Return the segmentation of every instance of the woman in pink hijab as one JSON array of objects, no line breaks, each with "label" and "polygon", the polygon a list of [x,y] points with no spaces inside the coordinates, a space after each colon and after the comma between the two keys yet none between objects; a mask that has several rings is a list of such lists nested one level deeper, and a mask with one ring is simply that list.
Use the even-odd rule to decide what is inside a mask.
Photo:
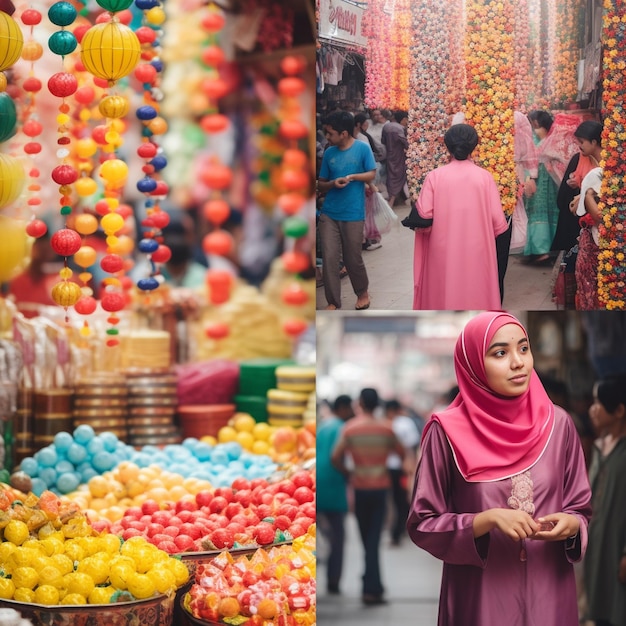
[{"label": "woman in pink hijab", "polygon": [[567,413],[550,401],[534,369],[527,332],[516,318],[505,312],[483,312],[470,320],[456,343],[454,359],[460,393],[447,409],[432,416],[423,433],[421,455],[407,527],[412,542],[444,561],[439,610],[438,626],[578,626],[578,613],[573,563],[582,559],[587,545],[587,527],[591,512],[590,493],[583,453],[575,426]]}]

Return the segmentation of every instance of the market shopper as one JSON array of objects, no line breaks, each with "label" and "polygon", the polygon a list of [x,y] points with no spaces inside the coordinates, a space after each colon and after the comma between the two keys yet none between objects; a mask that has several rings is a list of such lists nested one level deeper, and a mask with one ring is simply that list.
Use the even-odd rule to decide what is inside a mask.
[{"label": "market shopper", "polygon": [[594,387],[594,401],[588,412],[598,436],[593,448],[590,470],[593,515],[589,527],[589,543],[584,562],[584,583],[587,599],[587,618],[593,620],[597,626],[618,626],[626,624],[626,510],[625,504],[626,500],[626,376],[609,376],[597,382]]},{"label": "market shopper", "polygon": [[385,402],[385,414],[391,425],[394,433],[405,449],[405,456],[404,460],[394,453],[388,457],[387,464],[391,480],[391,493],[393,506],[391,528],[391,545],[400,546],[402,538],[406,536],[406,521],[409,510],[409,493],[407,488],[409,475],[412,477],[415,469],[416,455],[420,439],[420,433],[414,420],[404,413],[403,407],[398,400],[394,399]]},{"label": "market shopper", "polygon": [[[380,569],[379,547],[386,514],[386,505],[390,487],[390,480],[386,465],[388,456],[395,452],[402,460],[404,456],[404,447],[397,439],[390,424],[385,420],[375,418],[374,413],[379,404],[379,397],[376,389],[366,388],[360,392],[358,414],[343,428],[338,442],[332,453],[332,462],[344,475],[349,476],[350,484],[354,491],[354,511],[364,549],[365,568],[362,580],[362,600],[365,605],[377,605],[386,603]],[[351,457],[349,463],[345,457]]]},{"label": "market shopper", "polygon": [[450,163],[427,174],[416,207],[421,218],[432,224],[429,228],[416,229],[414,251],[414,310],[477,309],[500,308],[500,301],[495,238],[509,228],[502,209],[498,189],[491,174],[473,163],[469,157],[479,142],[475,128],[466,124],[455,124],[445,133],[444,140],[451,157]]},{"label": "market shopper", "polygon": [[489,626],[541,624],[547,626],[576,626],[579,620],[573,563],[583,558],[587,544],[587,525],[591,514],[590,493],[583,452],[572,420],[565,411],[551,402],[533,368],[533,358],[526,331],[518,320],[506,312],[483,312],[471,319],[456,342],[454,358],[459,394],[449,408],[434,414],[424,430],[415,487],[407,528],[412,541],[444,562],[438,626]]},{"label": "market shopper", "polygon": [[354,416],[351,396],[339,395],[333,403],[333,414],[318,425],[316,436],[316,464],[317,520],[320,531],[327,538],[329,545],[327,564],[327,590],[329,594],[339,594],[342,573],[345,536],[345,518],[348,510],[347,483],[345,477],[331,464],[331,455],[345,423]]},{"label": "market shopper", "polygon": [[386,150],[386,186],[389,205],[393,207],[398,196],[403,193],[406,195],[407,180],[406,157],[406,152],[408,148],[408,142],[406,130],[408,123],[408,112],[400,110],[396,110],[393,115],[393,120],[383,126],[381,137],[381,141]]},{"label": "market shopper", "polygon": [[371,148],[363,142],[354,140],[354,117],[350,112],[338,111],[330,114],[324,122],[324,128],[330,147],[324,152],[318,182],[318,190],[325,194],[318,225],[322,251],[322,268],[324,287],[328,310],[341,309],[341,279],[339,273],[340,261],[342,257],[357,299],[355,309],[362,310],[369,308],[370,304],[368,276],[362,256],[362,245],[365,214],[365,185],[375,178],[376,165]]}]

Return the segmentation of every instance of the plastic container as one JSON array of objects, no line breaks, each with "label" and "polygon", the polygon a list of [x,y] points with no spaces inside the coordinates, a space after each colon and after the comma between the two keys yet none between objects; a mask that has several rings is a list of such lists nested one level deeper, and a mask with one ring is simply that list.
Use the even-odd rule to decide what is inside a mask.
[{"label": "plastic container", "polygon": [[177,411],[183,438],[194,437],[199,439],[204,436],[211,436],[216,437],[219,429],[226,425],[235,412],[236,408],[234,404],[222,404],[218,405],[187,405],[179,406]]}]

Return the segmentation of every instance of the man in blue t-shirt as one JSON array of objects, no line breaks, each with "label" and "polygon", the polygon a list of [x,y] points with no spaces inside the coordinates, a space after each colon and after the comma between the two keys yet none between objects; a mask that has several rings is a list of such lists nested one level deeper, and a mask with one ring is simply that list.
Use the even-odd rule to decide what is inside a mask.
[{"label": "man in blue t-shirt", "polygon": [[370,146],[353,138],[354,118],[350,112],[337,111],[330,114],[323,122],[325,134],[330,146],[324,153],[318,181],[318,190],[326,194],[319,219],[319,235],[321,240],[324,286],[327,303],[326,311],[341,309],[341,285],[339,271],[341,256],[357,298],[355,309],[366,310],[370,305],[368,277],[362,255],[363,230],[365,215],[365,184],[375,179],[376,163]]}]

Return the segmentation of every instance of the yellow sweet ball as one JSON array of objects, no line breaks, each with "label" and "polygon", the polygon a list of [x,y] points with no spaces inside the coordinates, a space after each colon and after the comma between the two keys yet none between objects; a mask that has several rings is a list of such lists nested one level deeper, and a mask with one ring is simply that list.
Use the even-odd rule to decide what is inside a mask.
[{"label": "yellow sweet ball", "polygon": [[13,598],[15,591],[15,586],[11,578],[0,578],[0,599],[9,600]]},{"label": "yellow sweet ball", "polygon": [[156,587],[151,577],[150,577],[145,574],[138,573],[134,573],[129,577],[128,584],[128,590],[136,599],[144,599],[152,597],[156,591]]},{"label": "yellow sweet ball", "polygon": [[218,436],[217,438],[219,443],[226,443],[236,441],[237,431],[233,427],[229,426],[223,426],[218,432]]},{"label": "yellow sweet ball", "polygon": [[104,98],[99,104],[98,108],[103,117],[114,118],[120,118],[126,116],[130,109],[130,104],[128,99],[121,95],[111,95]]},{"label": "yellow sweet ball", "polygon": [[83,605],[87,604],[87,600],[85,596],[77,593],[68,593],[61,599],[60,604],[63,605]]},{"label": "yellow sweet ball", "polygon": [[252,433],[246,431],[242,431],[237,433],[236,437],[236,441],[242,446],[242,448],[248,451],[251,451],[255,441]]},{"label": "yellow sweet ball", "polygon": [[29,603],[33,603],[35,598],[35,594],[34,590],[29,588],[23,587],[16,587],[13,598],[19,602]]},{"label": "yellow sweet ball", "polygon": [[97,254],[95,249],[92,246],[84,245],[79,248],[79,249],[74,255],[74,259],[79,266],[83,267],[87,267],[91,266],[96,263]]},{"label": "yellow sweet ball", "polygon": [[170,558],[164,563],[173,574],[175,578],[176,583],[176,587],[179,587],[186,583],[190,576],[188,568],[182,560]]},{"label": "yellow sweet ball", "polygon": [[19,520],[11,520],[4,529],[4,539],[18,546],[25,542],[30,537],[30,533],[27,524]]},{"label": "yellow sweet ball", "polygon": [[123,228],[124,224],[124,218],[120,215],[116,213],[109,213],[103,216],[101,220],[101,225],[105,233],[109,234],[113,234],[117,232]]},{"label": "yellow sweet ball", "polygon": [[158,593],[163,594],[170,592],[177,588],[176,579],[173,572],[163,567],[157,566],[148,571],[146,574],[152,581]]},{"label": "yellow sweet ball", "polygon": [[76,141],[75,146],[76,153],[79,157],[83,159],[87,159],[95,155],[98,149],[98,144],[94,139],[90,138],[83,138]]},{"label": "yellow sweet ball", "polygon": [[95,180],[87,176],[85,176],[78,179],[75,183],[75,189],[77,194],[81,197],[87,197],[93,195],[98,190],[98,186]]},{"label": "yellow sweet ball", "polygon": [[234,428],[238,431],[252,432],[256,424],[256,420],[248,413],[238,413],[233,416],[233,424]]},{"label": "yellow sweet ball", "polygon": [[60,600],[60,596],[59,589],[51,585],[40,585],[35,591],[34,601],[38,604],[49,605],[57,605]]},{"label": "yellow sweet ball", "polygon": [[[78,215],[77,215],[74,221],[74,229],[82,235],[89,235],[94,233],[98,228],[98,221],[96,217],[88,213],[83,213]],[[81,180],[90,180],[95,183],[92,179],[78,179]]]},{"label": "yellow sweet ball", "polygon": [[95,587],[94,589],[88,597],[89,604],[107,604],[111,602],[111,598],[115,592],[115,588],[110,585],[106,587]]},{"label": "yellow sweet ball", "polygon": [[208,444],[213,446],[217,444],[218,442],[216,437],[210,435],[206,435],[201,437],[200,441],[201,441]]},{"label": "yellow sweet ball", "polygon": [[252,433],[255,439],[256,440],[269,441],[270,436],[272,431],[271,427],[268,423],[264,422],[260,422],[255,424],[252,430]]},{"label": "yellow sweet ball", "polygon": [[39,573],[32,567],[28,566],[14,568],[12,578],[16,588],[22,588],[33,589],[39,583]]},{"label": "yellow sweet ball", "polygon": [[157,26],[163,24],[166,18],[165,11],[160,7],[153,7],[148,10],[144,12],[144,17],[149,24]]},{"label": "yellow sweet ball", "polygon": [[257,440],[253,442],[251,449],[251,453],[259,455],[268,455],[270,451],[270,444],[266,441],[261,440]]}]

